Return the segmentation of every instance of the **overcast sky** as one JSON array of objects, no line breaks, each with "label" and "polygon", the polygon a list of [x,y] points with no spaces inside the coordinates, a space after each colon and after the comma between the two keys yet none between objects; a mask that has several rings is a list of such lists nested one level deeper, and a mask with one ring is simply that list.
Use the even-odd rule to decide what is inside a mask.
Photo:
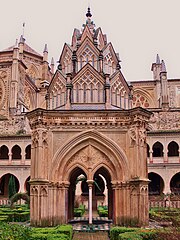
[{"label": "overcast sky", "polygon": [[140,80],[152,78],[151,65],[155,60],[157,52],[164,61],[165,61],[169,78],[180,78],[180,0],[49,0],[0,0],[0,6],[1,10],[0,17],[0,48],[1,50],[14,44],[16,39],[22,34],[22,25],[25,21],[25,34],[26,42],[39,53],[43,53],[44,44],[47,43],[49,52],[49,62],[52,56],[58,61],[64,42],[71,43],[71,38],[74,28],[81,29],[86,20],[85,16],[89,2],[93,16],[92,19],[97,27],[101,27],[104,34],[107,34],[108,40],[113,44],[115,51],[119,53],[121,61],[122,71],[127,80]]}]

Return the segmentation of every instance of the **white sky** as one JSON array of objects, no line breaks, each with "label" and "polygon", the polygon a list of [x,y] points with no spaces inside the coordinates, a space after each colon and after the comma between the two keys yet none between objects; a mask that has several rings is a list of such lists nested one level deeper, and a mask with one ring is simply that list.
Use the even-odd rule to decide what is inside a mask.
[{"label": "white sky", "polygon": [[82,29],[81,28],[86,19],[85,15],[87,10],[88,2],[90,3],[91,11],[93,15],[92,19],[97,27],[101,27],[104,34],[107,34],[108,41],[111,41],[116,52],[119,52],[123,74],[128,81],[131,80],[152,79],[151,66],[155,59],[158,52],[161,59],[165,60],[169,78],[180,78],[180,0],[86,0],[5,0],[0,0],[0,6],[1,10],[0,17],[0,50],[4,49],[14,44],[16,38],[19,38],[22,33],[22,23],[26,22],[25,33],[26,42],[39,53],[43,53],[44,44],[48,43],[49,59],[53,56],[56,61],[58,60],[63,46],[65,42],[71,43],[71,38],[74,28]]}]

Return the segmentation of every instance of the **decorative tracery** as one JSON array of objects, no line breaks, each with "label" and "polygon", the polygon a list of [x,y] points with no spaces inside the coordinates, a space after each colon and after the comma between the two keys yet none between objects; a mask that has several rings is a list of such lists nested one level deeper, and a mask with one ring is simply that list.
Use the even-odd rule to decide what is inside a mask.
[{"label": "decorative tracery", "polygon": [[73,89],[73,102],[78,103],[94,103],[103,102],[103,84],[99,82],[97,78],[92,74],[88,71],[74,84]]},{"label": "decorative tracery", "polygon": [[112,56],[110,52],[106,54],[104,58],[104,72],[109,74],[111,75],[116,71],[116,67]]},{"label": "decorative tracery", "polygon": [[62,67],[62,69],[65,74],[73,72],[72,71],[72,58],[71,54],[67,51],[63,60]]},{"label": "decorative tracery", "polygon": [[54,109],[63,105],[66,103],[66,88],[62,81],[58,80],[60,81],[57,81],[53,88],[53,90],[51,92],[49,100],[49,104],[48,104],[50,109]]},{"label": "decorative tracery", "polygon": [[138,93],[134,95],[133,98],[133,107],[140,107],[138,106],[142,107],[147,108],[150,106],[149,100],[144,96],[139,93]]},{"label": "decorative tracery", "polygon": [[124,109],[128,109],[129,105],[129,98],[127,93],[121,81],[115,81],[111,88],[111,101],[112,105],[117,106]]},{"label": "decorative tracery", "polygon": [[85,64],[89,63],[90,64],[97,69],[97,59],[95,55],[91,49],[87,46],[82,53],[79,58],[79,71]]}]

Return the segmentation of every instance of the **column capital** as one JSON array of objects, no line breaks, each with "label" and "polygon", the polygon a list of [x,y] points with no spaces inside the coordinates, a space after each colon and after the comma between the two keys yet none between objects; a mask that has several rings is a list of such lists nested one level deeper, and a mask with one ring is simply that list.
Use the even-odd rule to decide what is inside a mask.
[{"label": "column capital", "polygon": [[86,181],[88,185],[88,187],[92,187],[94,182],[94,180],[88,180]]}]

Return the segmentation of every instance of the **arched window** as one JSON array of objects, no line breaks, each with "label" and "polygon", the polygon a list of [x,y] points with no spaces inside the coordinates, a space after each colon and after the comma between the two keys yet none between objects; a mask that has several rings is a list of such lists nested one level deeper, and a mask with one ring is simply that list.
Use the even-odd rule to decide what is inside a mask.
[{"label": "arched window", "polygon": [[31,159],[31,145],[28,145],[25,149],[25,159]]},{"label": "arched window", "polygon": [[21,159],[21,149],[18,145],[14,145],[16,146],[13,146],[12,151],[12,159]]},{"label": "arched window", "polygon": [[9,159],[9,155],[7,154],[9,154],[9,150],[7,146],[4,145],[0,147],[0,159]]},{"label": "arched window", "polygon": [[173,141],[169,143],[168,146],[168,157],[177,156],[179,156],[179,148],[178,144],[174,141]]},{"label": "arched window", "polygon": [[163,146],[160,142],[156,142],[153,146],[153,157],[163,157]]}]

